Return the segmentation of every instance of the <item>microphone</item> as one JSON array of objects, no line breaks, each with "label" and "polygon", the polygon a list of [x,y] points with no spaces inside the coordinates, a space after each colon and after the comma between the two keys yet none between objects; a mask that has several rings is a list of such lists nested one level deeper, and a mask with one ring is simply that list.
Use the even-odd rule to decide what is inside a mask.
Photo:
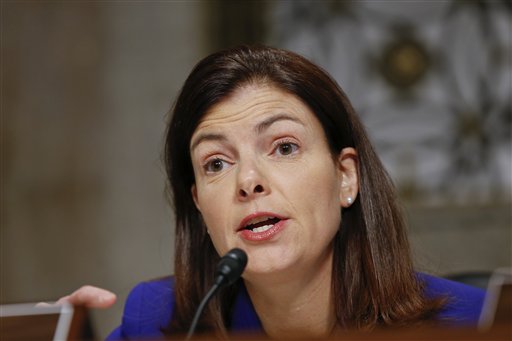
[{"label": "microphone", "polygon": [[214,283],[199,305],[197,309],[190,327],[185,340],[189,340],[193,335],[200,317],[204,309],[209,301],[220,288],[225,286],[232,285],[242,274],[247,264],[247,254],[242,250],[238,248],[234,248],[224,255],[220,260],[217,266],[215,274]]}]

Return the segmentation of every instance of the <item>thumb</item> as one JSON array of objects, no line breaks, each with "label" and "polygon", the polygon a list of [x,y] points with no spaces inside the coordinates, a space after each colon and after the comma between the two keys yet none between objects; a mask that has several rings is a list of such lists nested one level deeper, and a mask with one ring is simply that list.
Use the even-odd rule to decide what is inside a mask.
[{"label": "thumb", "polygon": [[59,304],[63,302],[67,302],[74,305],[83,305],[90,308],[107,308],[111,306],[115,303],[116,299],[116,295],[110,291],[100,288],[92,286],[83,286],[71,294],[67,296],[61,298],[55,303]]}]

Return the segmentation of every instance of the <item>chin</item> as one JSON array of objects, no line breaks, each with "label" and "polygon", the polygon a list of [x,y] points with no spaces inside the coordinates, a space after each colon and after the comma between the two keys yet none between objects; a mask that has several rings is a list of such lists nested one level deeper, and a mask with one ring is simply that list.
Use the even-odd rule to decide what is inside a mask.
[{"label": "chin", "polygon": [[292,270],[297,268],[296,263],[292,259],[292,257],[285,257],[291,255],[286,255],[282,254],[274,255],[266,253],[266,254],[259,257],[254,254],[248,254],[249,259],[248,264],[243,277],[249,280],[253,279],[273,277],[279,277],[284,274],[288,273]]}]

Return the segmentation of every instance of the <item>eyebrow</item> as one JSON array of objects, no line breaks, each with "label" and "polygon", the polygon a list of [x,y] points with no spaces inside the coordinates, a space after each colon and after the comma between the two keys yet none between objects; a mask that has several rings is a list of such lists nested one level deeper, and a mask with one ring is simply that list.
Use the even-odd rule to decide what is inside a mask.
[{"label": "eyebrow", "polygon": [[263,133],[266,130],[273,124],[279,121],[286,121],[286,120],[294,122],[304,126],[304,124],[298,119],[285,113],[281,113],[270,117],[265,120],[261,122],[255,127],[255,131],[259,134]]},{"label": "eyebrow", "polygon": [[[304,126],[304,124],[298,119],[294,117],[284,113],[278,114],[270,117],[261,122],[256,125],[255,130],[259,136],[261,134],[266,130],[273,124],[280,121],[292,121]],[[228,139],[223,134],[209,133],[204,134],[200,134],[193,142],[191,146],[191,150],[193,150],[201,143],[205,141],[225,141]]]},{"label": "eyebrow", "polygon": [[190,150],[194,150],[199,144],[205,141],[223,141],[227,140],[225,136],[221,134],[208,133],[206,134],[200,134],[195,140],[191,146]]}]

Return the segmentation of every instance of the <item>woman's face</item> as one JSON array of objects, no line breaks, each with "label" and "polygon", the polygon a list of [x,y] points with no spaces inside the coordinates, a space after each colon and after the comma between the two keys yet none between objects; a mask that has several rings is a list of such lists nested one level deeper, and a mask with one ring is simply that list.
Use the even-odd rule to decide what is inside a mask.
[{"label": "woman's face", "polygon": [[348,206],[347,199],[350,195],[354,199],[357,192],[356,154],[352,148],[345,148],[336,159],[331,154],[321,124],[308,107],[295,96],[271,86],[261,85],[247,85],[210,109],[199,124],[192,137],[190,146],[195,178],[192,193],[197,207],[201,213],[215,248],[221,256],[232,248],[237,247],[247,251],[249,262],[243,277],[248,279],[267,274],[290,274],[323,265],[331,260],[332,240],[340,225],[342,206]]}]

